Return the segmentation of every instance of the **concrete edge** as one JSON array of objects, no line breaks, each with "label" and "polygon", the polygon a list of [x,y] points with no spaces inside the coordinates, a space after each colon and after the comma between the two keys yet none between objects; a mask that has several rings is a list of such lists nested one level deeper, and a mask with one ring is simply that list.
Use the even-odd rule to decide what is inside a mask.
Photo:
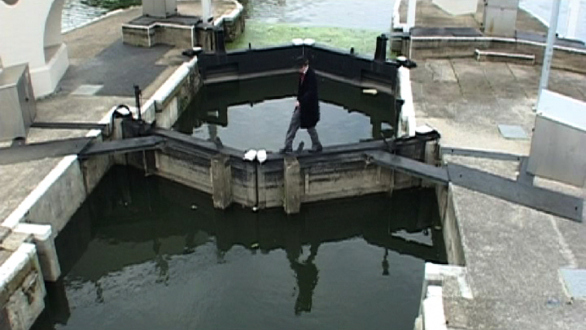
[{"label": "concrete edge", "polygon": [[[514,38],[494,37],[487,36],[477,37],[465,37],[443,36],[411,36],[411,41],[453,41],[476,42],[474,41],[483,42],[498,42],[511,43],[534,46],[545,47],[546,43],[539,42]],[[560,50],[578,54],[586,55],[586,49],[582,49],[564,46],[554,45],[554,50]]]},{"label": "concrete edge", "polygon": [[237,0],[231,0],[236,6],[236,8],[232,10],[229,14],[221,15],[218,19],[214,21],[214,26],[218,26],[222,24],[226,21],[231,22],[237,19],[238,17],[242,12],[244,8]]},{"label": "concrete edge", "polygon": [[18,206],[2,223],[1,225],[12,229],[16,227],[26,216],[30,210],[71,165],[75,163],[78,159],[77,155],[68,155],[70,156],[65,156],[37,186]]},{"label": "concrete edge", "polygon": [[441,265],[428,262],[425,265],[424,279],[419,314],[415,321],[415,329],[428,330],[428,329],[439,330],[447,330],[448,326],[445,313],[443,301],[444,295],[443,288],[444,282],[448,279],[453,279],[457,282],[460,296],[465,299],[470,300],[474,299],[472,291],[468,283],[467,276],[467,271],[465,267],[453,265]]},{"label": "concrete edge", "polygon": [[187,77],[189,74],[195,67],[198,61],[198,57],[195,57],[189,61],[184,63],[176,70],[173,73],[153,95],[149,100],[149,101],[153,100],[154,102],[162,105],[169,99],[180,85]]},{"label": "concrete edge", "polygon": [[397,125],[397,132],[398,136],[414,136],[416,127],[416,119],[413,98],[411,81],[410,74],[410,70],[404,67],[400,67],[398,76],[399,80],[399,97],[405,101],[401,108],[400,119],[399,125]]},{"label": "concrete edge", "polygon": [[0,265],[0,288],[6,287],[14,277],[25,265],[30,259],[32,257],[34,258],[36,253],[36,249],[34,245],[29,243],[22,243],[16,251],[12,253],[10,257]]}]

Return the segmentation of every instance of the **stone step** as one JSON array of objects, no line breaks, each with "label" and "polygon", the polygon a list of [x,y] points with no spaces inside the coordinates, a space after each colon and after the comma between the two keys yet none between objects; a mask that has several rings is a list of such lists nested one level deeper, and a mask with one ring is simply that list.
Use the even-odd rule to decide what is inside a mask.
[{"label": "stone step", "polygon": [[487,50],[483,50],[475,49],[475,57],[477,61],[495,61],[513,63],[520,64],[535,65],[535,55],[531,54],[507,53],[507,52]]}]

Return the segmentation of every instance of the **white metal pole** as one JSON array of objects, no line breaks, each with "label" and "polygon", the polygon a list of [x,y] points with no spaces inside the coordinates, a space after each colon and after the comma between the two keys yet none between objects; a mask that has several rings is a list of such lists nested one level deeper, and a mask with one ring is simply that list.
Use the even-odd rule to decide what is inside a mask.
[{"label": "white metal pole", "polygon": [[577,39],[577,31],[581,4],[581,0],[570,0],[569,7],[569,15],[567,27],[567,38],[573,39]]},{"label": "white metal pole", "polygon": [[560,6],[561,0],[554,0],[548,32],[546,49],[545,50],[542,71],[538,94],[536,108],[539,104],[542,90],[548,88],[548,83],[550,71],[554,48],[554,43],[556,39],[556,35],[558,23],[559,13]]},{"label": "white metal pole", "polygon": [[[415,26],[416,16],[416,12],[417,0],[409,0],[408,8],[408,12],[407,25],[409,31]],[[398,1],[400,0],[396,0],[394,1]]]},{"label": "white metal pole", "polygon": [[203,0],[201,1],[202,5],[202,18],[205,22],[206,21],[212,16],[211,9],[211,0]]}]

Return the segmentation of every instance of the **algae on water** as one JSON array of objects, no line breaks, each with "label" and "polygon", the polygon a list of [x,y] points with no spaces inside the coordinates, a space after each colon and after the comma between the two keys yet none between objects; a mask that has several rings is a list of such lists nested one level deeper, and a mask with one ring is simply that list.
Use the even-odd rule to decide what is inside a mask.
[{"label": "algae on water", "polygon": [[227,44],[227,49],[236,49],[247,48],[249,43],[255,48],[287,44],[294,38],[309,38],[314,39],[317,43],[348,50],[353,47],[358,54],[373,56],[376,48],[376,37],[380,35],[380,32],[368,30],[346,28],[328,27],[298,26],[290,24],[280,23],[265,23],[247,20],[244,32],[238,39],[231,43]]}]

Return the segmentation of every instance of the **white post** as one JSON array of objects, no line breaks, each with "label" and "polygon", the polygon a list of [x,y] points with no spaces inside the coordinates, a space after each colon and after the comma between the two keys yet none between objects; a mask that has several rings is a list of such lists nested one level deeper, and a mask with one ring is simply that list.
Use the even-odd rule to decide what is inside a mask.
[{"label": "white post", "polygon": [[577,31],[581,4],[581,0],[570,0],[569,7],[569,15],[567,27],[567,38],[572,39],[577,39]]},{"label": "white post", "polygon": [[409,0],[408,9],[407,27],[409,31],[415,26],[417,0]]},{"label": "white post", "polygon": [[540,82],[538,93],[537,103],[536,108],[539,102],[541,95],[543,89],[547,89],[554,48],[554,43],[556,39],[556,35],[558,23],[559,13],[560,6],[561,0],[554,0],[548,32],[547,43],[544,56],[541,79]]},{"label": "white post", "polygon": [[204,21],[205,22],[212,16],[211,5],[211,0],[203,0],[201,1],[202,5],[202,18]]}]

